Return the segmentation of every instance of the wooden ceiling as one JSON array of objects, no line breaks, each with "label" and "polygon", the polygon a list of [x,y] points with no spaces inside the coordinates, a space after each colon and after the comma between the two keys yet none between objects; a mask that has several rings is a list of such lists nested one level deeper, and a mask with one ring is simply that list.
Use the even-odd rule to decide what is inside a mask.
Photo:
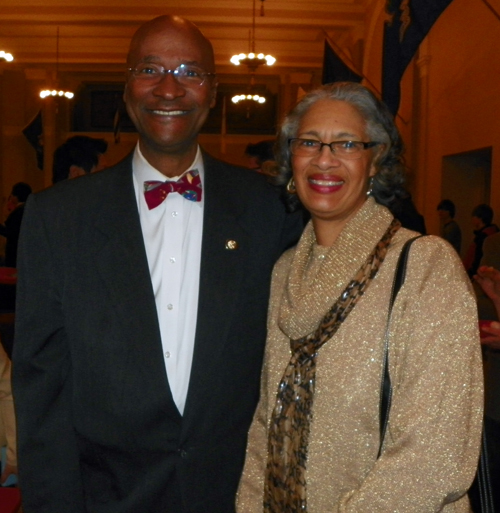
[{"label": "wooden ceiling", "polygon": [[[250,27],[252,23],[252,0],[4,0],[0,1],[0,49],[12,53],[16,60],[12,63],[0,63],[0,70],[7,65],[26,69],[54,69],[56,61],[56,34],[59,27],[59,71],[100,73],[123,72],[125,56],[131,36],[141,23],[161,14],[177,14],[187,18],[197,24],[214,45],[217,68],[220,74],[235,74],[235,68],[228,60],[235,53],[248,52]],[[256,0],[256,52],[270,53],[278,59],[273,69],[259,69],[258,74],[278,74],[294,72],[319,73],[322,67],[323,47],[326,34],[339,46],[349,52],[362,46],[367,5],[381,0]],[[260,16],[261,5],[264,9],[264,16]]]}]

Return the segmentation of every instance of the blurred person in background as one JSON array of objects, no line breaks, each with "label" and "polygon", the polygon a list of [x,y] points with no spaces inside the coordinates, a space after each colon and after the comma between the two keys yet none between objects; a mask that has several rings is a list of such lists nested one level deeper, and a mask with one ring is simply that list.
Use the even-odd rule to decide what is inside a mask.
[{"label": "blurred person in background", "polygon": [[461,230],[458,224],[454,219],[455,215],[455,205],[450,199],[444,199],[438,204],[437,209],[441,224],[441,231],[440,233],[441,237],[448,241],[455,249],[460,256],[461,248]]},{"label": "blurred person in background", "polygon": [[4,267],[16,267],[17,263],[17,253],[18,243],[22,220],[24,213],[24,206],[26,201],[32,190],[29,184],[22,182],[14,184],[10,195],[7,200],[7,210],[9,213],[4,224],[0,224],[0,235],[6,238]]},{"label": "blurred person in background", "polygon": [[73,136],[55,150],[53,161],[53,183],[73,178],[104,169],[106,167],[105,154],[107,150],[108,143],[103,139],[99,139],[86,136]]},{"label": "blurred person in background", "polygon": [[471,219],[473,227],[474,238],[468,249],[464,259],[464,265],[470,278],[472,279],[476,273],[481,261],[483,254],[483,243],[487,237],[496,233],[499,231],[498,227],[493,222],[494,213],[492,208],[486,204],[480,204],[473,209]]}]

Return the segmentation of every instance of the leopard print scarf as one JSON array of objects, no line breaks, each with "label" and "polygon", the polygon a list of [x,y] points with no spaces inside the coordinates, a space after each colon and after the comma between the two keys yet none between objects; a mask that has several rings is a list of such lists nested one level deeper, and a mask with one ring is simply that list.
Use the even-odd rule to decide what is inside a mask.
[{"label": "leopard print scarf", "polygon": [[269,428],[268,457],[265,482],[264,513],[290,513],[307,512],[306,482],[305,477],[309,431],[314,393],[317,352],[335,333],[363,294],[376,274],[385,257],[389,245],[394,235],[401,226],[398,220],[394,220],[360,269],[322,320],[314,332],[304,337],[290,341],[292,355],[278,388],[276,403]]}]

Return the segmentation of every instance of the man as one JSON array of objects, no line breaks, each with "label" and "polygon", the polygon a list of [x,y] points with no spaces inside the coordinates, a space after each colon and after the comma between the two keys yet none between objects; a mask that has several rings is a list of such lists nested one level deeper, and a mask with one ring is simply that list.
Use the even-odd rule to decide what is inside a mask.
[{"label": "man", "polygon": [[473,209],[472,214],[472,223],[474,231],[474,238],[467,251],[464,261],[464,265],[469,276],[473,278],[476,273],[481,261],[483,254],[483,245],[486,238],[499,231],[498,227],[492,223],[494,214],[493,210],[488,204],[480,204]]},{"label": "man", "polygon": [[8,267],[16,267],[17,263],[17,250],[21,224],[24,213],[24,205],[28,197],[32,191],[31,187],[27,183],[19,182],[14,185],[10,195],[7,200],[7,209],[9,214],[5,221],[4,225],[0,225],[0,235],[6,237],[5,256],[4,266]]},{"label": "man", "polygon": [[[271,269],[281,252],[298,238],[299,224],[285,213],[273,188],[260,175],[218,161],[198,149],[197,135],[215,101],[216,81],[212,46],[191,22],[177,17],[162,16],[142,25],[132,39],[127,61],[128,71],[124,100],[140,135],[134,153],[112,168],[52,187],[29,201],[22,235],[14,357],[14,394],[18,419],[19,476],[25,513],[132,513],[221,513],[234,511],[234,498],[244,458],[247,432],[258,397]],[[163,180],[184,177],[176,185]]]},{"label": "man", "polygon": [[89,173],[102,170],[105,166],[105,162],[104,157],[107,150],[107,142],[103,139],[98,139],[85,136],[73,136],[55,150],[53,161],[53,183],[82,176]]},{"label": "man", "polygon": [[454,219],[455,215],[455,205],[450,199],[444,199],[438,204],[437,209],[441,224],[441,237],[448,241],[455,249],[460,256],[461,249],[461,229]]}]

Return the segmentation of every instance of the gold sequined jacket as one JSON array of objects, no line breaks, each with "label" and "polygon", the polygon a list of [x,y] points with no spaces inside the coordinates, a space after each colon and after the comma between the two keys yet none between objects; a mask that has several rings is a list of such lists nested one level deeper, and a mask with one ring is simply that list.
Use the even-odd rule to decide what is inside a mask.
[{"label": "gold sequined jacket", "polygon": [[[483,409],[482,368],[475,301],[471,286],[456,251],[439,237],[429,236],[416,240],[411,248],[406,279],[395,302],[390,327],[390,374],[394,390],[388,430],[382,456],[377,460],[379,444],[379,412],[383,343],[388,313],[388,305],[397,259],[404,242],[417,234],[402,228],[396,233],[383,264],[362,298],[337,332],[319,351],[306,473],[308,513],[463,513],[471,511],[466,493],[477,468]],[[237,500],[237,513],[261,513],[267,452],[267,426],[273,410],[276,390],[290,356],[289,339],[280,325],[280,308],[284,294],[290,286],[295,248],[283,255],[274,268],[268,324],[268,338],[262,378],[261,399],[250,429],[246,460]],[[325,261],[329,262],[328,290],[323,291],[333,303],[390,224],[393,215],[370,198],[344,229],[330,249],[311,244],[308,268],[302,279],[312,283]],[[299,321],[311,315],[311,310],[294,311]]]}]

